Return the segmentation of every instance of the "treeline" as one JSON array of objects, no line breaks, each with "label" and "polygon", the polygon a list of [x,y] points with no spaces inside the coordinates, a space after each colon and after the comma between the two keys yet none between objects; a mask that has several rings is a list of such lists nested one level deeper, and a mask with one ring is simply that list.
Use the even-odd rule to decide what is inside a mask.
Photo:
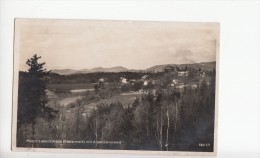
[{"label": "treeline", "polygon": [[[111,83],[115,82],[119,82],[120,77],[124,77],[128,80],[139,80],[145,75],[149,75],[149,78],[155,79],[159,79],[166,73],[162,72],[99,72],[95,73],[79,74],[64,75],[60,75],[56,73],[50,73],[48,76],[49,84],[82,84],[97,83],[99,79],[104,78],[106,82],[110,82]],[[193,78],[196,77],[197,73],[201,71],[202,71],[200,67],[196,68],[187,67],[186,70],[189,71],[189,78]],[[208,71],[204,70],[205,74],[210,77],[214,76],[215,74],[215,69]]]},{"label": "treeline", "polygon": [[156,78],[164,74],[160,72],[156,73],[152,73],[134,72],[115,72],[117,73],[109,72],[100,72],[98,73],[79,74],[65,75],[60,75],[55,73],[51,73],[49,76],[49,84],[82,84],[97,83],[99,79],[103,78],[107,81],[106,82],[114,83],[112,82],[119,82],[120,77],[124,77],[128,79],[128,80],[135,79],[135,80],[140,79],[145,75],[148,75],[152,77]]}]

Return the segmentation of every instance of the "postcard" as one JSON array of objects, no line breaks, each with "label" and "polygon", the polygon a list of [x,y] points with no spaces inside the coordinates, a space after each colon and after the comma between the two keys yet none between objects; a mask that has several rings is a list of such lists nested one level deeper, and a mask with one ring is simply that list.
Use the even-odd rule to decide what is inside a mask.
[{"label": "postcard", "polygon": [[15,19],[14,36],[14,63],[13,102],[12,151],[54,151],[65,152],[70,151],[96,153],[154,154],[191,155],[216,155],[217,151],[218,78],[219,34],[220,27],[218,23],[212,22],[133,21],[99,20],[70,20],[48,19]]}]

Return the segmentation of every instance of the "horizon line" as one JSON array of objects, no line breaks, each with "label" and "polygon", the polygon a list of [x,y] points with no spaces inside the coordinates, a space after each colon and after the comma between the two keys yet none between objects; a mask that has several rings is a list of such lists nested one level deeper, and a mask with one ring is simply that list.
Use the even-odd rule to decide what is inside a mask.
[{"label": "horizon line", "polygon": [[[51,68],[53,69],[48,68],[48,65],[46,69],[46,66],[45,69],[50,70],[77,70],[75,71],[84,70],[91,70],[99,68],[107,69],[112,68],[120,67],[124,68],[128,70],[142,71],[146,71],[146,70],[156,66],[171,65],[187,65],[196,64],[207,63],[216,62],[216,60],[213,61],[201,62],[188,63],[174,64],[160,64],[156,65],[143,69],[138,69],[128,68],[124,66],[118,66],[106,67],[98,66],[100,67],[86,68],[77,68],[79,69],[75,68]],[[19,71],[26,71],[28,70],[23,70],[19,69]]]}]

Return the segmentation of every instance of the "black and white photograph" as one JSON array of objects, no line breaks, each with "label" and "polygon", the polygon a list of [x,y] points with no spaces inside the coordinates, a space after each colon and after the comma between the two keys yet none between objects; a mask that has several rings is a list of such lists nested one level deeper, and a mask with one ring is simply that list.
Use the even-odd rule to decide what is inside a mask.
[{"label": "black and white photograph", "polygon": [[23,149],[88,149],[100,151],[142,151],[146,152],[157,151],[161,153],[181,152],[208,154],[214,155],[216,151],[217,130],[218,80],[219,24],[210,22],[137,21],[81,20],[35,19],[19,19],[15,20],[14,47],[14,64],[12,150]]}]

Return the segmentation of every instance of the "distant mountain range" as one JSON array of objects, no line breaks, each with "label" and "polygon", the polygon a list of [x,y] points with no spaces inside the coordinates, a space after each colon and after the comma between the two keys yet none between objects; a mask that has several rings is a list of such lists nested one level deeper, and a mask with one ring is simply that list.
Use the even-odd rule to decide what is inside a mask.
[{"label": "distant mountain range", "polygon": [[180,67],[181,68],[189,67],[194,68],[200,67],[203,70],[211,70],[216,67],[216,63],[215,61],[213,62],[207,62],[188,64],[171,64],[157,65],[144,70],[127,69],[127,68],[120,66],[119,66],[108,68],[99,67],[90,69],[82,69],[78,70],[68,69],[53,69],[52,72],[62,75],[79,74],[93,73],[100,72],[162,72],[167,65],[176,66]]},{"label": "distant mountain range", "polygon": [[[80,73],[83,74],[88,73],[103,72],[119,72],[132,71],[128,69],[121,66],[118,66],[109,68],[98,67],[90,69],[82,69],[78,70],[68,69],[56,69],[52,70],[52,72],[57,73],[61,75],[65,75],[76,74]],[[134,69],[133,71],[135,71]]]}]

